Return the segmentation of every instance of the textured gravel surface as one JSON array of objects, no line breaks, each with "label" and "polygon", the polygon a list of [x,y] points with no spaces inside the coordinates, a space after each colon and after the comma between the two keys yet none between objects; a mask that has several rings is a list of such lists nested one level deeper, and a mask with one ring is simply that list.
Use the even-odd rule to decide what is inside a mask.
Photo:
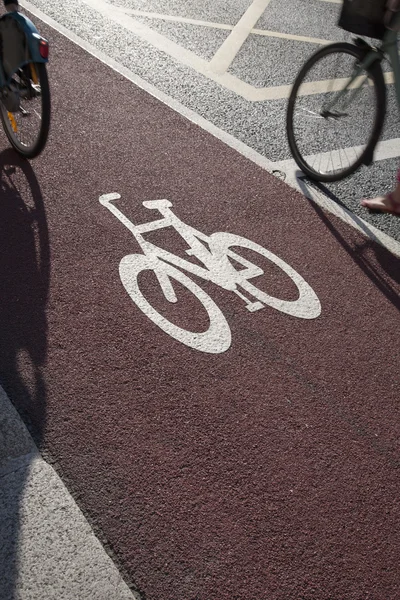
[{"label": "textured gravel surface", "polygon": [[[0,260],[0,379],[44,452],[51,457],[81,507],[146,600],[361,600],[399,598],[399,510],[398,479],[400,442],[399,385],[399,259],[305,199],[287,185],[166,106],[63,37],[43,27],[53,44],[50,80],[53,96],[52,132],[46,151],[31,165],[8,150],[1,151]],[[191,277],[223,313],[232,335],[232,345],[221,354],[202,353],[170,337],[141,311],[121,285],[119,266],[122,257],[142,253],[130,231],[98,201],[100,194],[119,191],[118,207],[134,224],[159,219],[159,213],[143,206],[143,201],[167,198],[172,202],[174,214],[203,233],[230,232],[249,238],[282,259],[306,280],[321,301],[322,315],[311,320],[291,316],[267,306],[256,312],[246,311],[245,300],[209,280]],[[211,323],[198,295],[173,280],[178,302],[168,303],[151,268],[139,273],[139,286],[146,298],[172,323],[192,333],[206,332]],[[257,252],[236,249],[265,270],[253,283],[268,295],[292,302],[299,296],[289,276]],[[170,227],[150,234],[151,241],[189,260],[187,244]]]},{"label": "textured gravel surface", "polygon": [[[291,159],[286,139],[285,128],[286,100],[250,102],[182,64],[128,30],[104,17],[78,0],[55,3],[49,0],[33,0],[33,4],[78,35],[144,79],[273,161]],[[244,81],[259,87],[292,83],[297,71],[306,58],[316,48],[315,44],[267,37],[251,34],[234,60],[229,71]],[[255,27],[289,34],[315,37],[334,41],[351,39],[351,35],[336,26],[339,8],[337,4],[315,0],[293,0],[289,3],[272,0]],[[400,241],[400,226],[398,220],[372,216],[359,207],[355,199],[391,190],[397,169],[396,160],[382,160],[369,169],[365,169],[337,185],[328,187],[333,194],[339,193],[341,203]],[[161,0],[157,2],[134,0],[119,0],[117,6],[172,16],[235,25],[250,5],[250,1],[220,2],[189,2]],[[208,61],[230,32],[224,30],[129,15]],[[400,121],[393,90],[390,89],[387,116],[382,139],[397,139],[400,134]]]}]

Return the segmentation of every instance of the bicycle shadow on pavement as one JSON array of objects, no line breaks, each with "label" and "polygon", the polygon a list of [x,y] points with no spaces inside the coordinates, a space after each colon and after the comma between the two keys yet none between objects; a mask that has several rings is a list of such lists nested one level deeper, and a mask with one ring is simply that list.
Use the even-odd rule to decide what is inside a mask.
[{"label": "bicycle shadow on pavement", "polygon": [[[10,149],[0,154],[0,384],[14,404],[34,438],[37,446],[41,445],[46,413],[46,385],[42,375],[42,367],[46,361],[47,349],[47,326],[46,313],[50,276],[50,255],[47,222],[40,187],[31,165]],[[33,457],[31,453],[33,445],[23,441],[24,437],[15,415],[5,409],[8,402],[6,396],[1,394],[3,413],[0,417],[0,595],[3,599],[14,598],[18,572],[18,548],[20,533],[20,505],[29,473],[29,464]],[[19,433],[22,441],[18,442]]]},{"label": "bicycle shadow on pavement", "polygon": [[[314,200],[311,192],[313,188],[317,188],[337,204],[343,208],[349,213],[347,207],[324,186],[315,182],[309,183],[302,177],[298,177],[297,181],[304,194],[311,202],[313,209],[328,229],[356,263],[376,286],[396,308],[400,310],[400,296],[399,292],[400,282],[400,272],[399,265],[400,259],[383,246],[374,238],[373,233],[362,219],[351,213],[351,217],[360,228],[364,231],[367,236],[363,242],[355,246],[349,243],[336,228],[333,221],[319,204]],[[379,271],[376,265],[379,265],[389,278],[384,278]],[[371,249],[378,264],[375,265],[371,260]],[[392,286],[388,279],[389,279],[396,284]]]}]

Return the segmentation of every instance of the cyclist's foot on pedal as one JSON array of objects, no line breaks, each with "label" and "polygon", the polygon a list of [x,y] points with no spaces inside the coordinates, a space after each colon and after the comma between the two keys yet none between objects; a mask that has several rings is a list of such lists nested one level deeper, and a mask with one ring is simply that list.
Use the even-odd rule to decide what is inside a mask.
[{"label": "cyclist's foot on pedal", "polygon": [[391,193],[386,196],[379,197],[372,199],[363,199],[360,204],[372,212],[376,212],[387,213],[400,217],[400,183],[394,192]]}]

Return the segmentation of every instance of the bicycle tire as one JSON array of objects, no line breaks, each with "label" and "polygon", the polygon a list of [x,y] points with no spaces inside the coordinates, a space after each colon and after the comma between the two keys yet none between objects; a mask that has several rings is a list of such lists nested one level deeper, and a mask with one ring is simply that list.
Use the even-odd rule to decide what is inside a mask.
[{"label": "bicycle tire", "polygon": [[368,77],[373,81],[375,102],[375,119],[370,136],[360,156],[346,168],[338,172],[327,173],[318,171],[308,163],[305,157],[298,147],[293,125],[294,113],[300,87],[305,80],[309,72],[317,63],[330,54],[344,53],[353,57],[360,62],[365,56],[367,49],[348,43],[334,43],[326,46],[314,53],[299,71],[290,94],[287,108],[286,125],[287,138],[293,158],[305,175],[314,180],[324,182],[330,182],[342,180],[352,174],[363,164],[369,165],[372,161],[373,152],[382,132],[386,110],[386,89],[380,61],[376,61],[367,69]]},{"label": "bicycle tire", "polygon": [[10,114],[2,103],[0,103],[0,110],[3,127],[9,141],[15,150],[23,157],[29,159],[35,158],[41,153],[45,146],[48,138],[50,126],[51,106],[50,90],[47,72],[45,63],[31,63],[36,71],[41,90],[41,119],[37,135],[31,144],[26,144],[21,141],[13,127],[13,121],[10,117]]}]

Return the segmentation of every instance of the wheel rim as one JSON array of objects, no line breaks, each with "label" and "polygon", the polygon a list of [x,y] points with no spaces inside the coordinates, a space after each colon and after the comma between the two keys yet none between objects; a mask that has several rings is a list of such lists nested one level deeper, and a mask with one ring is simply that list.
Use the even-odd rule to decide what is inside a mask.
[{"label": "wheel rim", "polygon": [[20,98],[20,110],[12,113],[6,109],[5,105],[1,105],[3,116],[4,125],[17,148],[24,152],[32,150],[37,144],[40,137],[42,127],[43,105],[43,98],[41,92],[40,80],[37,66],[31,63],[16,73],[13,77],[13,85],[17,92]]},{"label": "wheel rim", "polygon": [[357,91],[354,85],[345,92],[338,101],[338,95],[345,86],[358,63],[357,58],[352,54],[342,49],[321,57],[310,67],[298,88],[294,102],[292,122],[293,138],[297,153],[306,169],[316,174],[338,179],[353,170],[355,166],[361,164],[366,147],[373,134],[377,115],[377,100],[375,87],[373,81],[366,71],[362,71],[357,80],[362,85]]}]

